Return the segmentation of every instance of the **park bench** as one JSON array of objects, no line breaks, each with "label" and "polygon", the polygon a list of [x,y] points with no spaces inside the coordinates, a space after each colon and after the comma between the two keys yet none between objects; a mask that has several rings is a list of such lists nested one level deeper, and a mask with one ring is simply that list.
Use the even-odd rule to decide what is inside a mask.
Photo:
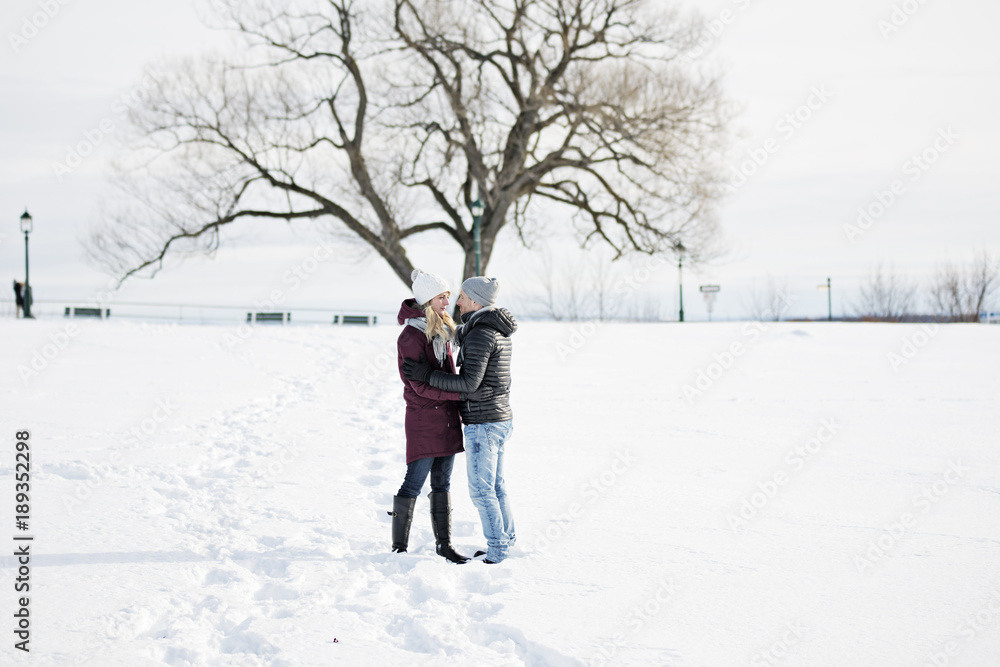
[{"label": "park bench", "polygon": [[64,317],[94,317],[104,319],[110,316],[110,309],[103,309],[95,307],[65,307]]},{"label": "park bench", "polygon": [[275,312],[248,312],[247,314],[246,321],[252,323],[279,323],[283,324],[290,321],[291,317],[291,313]]},{"label": "park bench", "polygon": [[369,316],[365,315],[334,315],[333,324],[354,325],[361,325],[374,326],[377,322],[377,316],[373,315]]}]

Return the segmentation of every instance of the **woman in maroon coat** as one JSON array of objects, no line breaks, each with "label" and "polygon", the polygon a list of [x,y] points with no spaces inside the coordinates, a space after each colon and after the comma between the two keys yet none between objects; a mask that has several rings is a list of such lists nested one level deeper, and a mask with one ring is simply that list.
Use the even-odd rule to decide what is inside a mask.
[{"label": "woman in maroon coat", "polygon": [[402,360],[425,358],[433,369],[453,373],[457,372],[450,347],[457,327],[447,312],[450,289],[446,281],[435,275],[416,270],[412,274],[414,298],[402,302],[397,321],[404,326],[397,342],[399,372],[404,385],[403,394],[406,406],[405,423],[407,471],[403,483],[393,500],[392,547],[393,552],[405,552],[416,499],[429,475],[431,487],[429,497],[432,528],[435,536],[437,553],[453,562],[464,563],[469,559],[455,552],[451,545],[450,506],[450,480],[455,454],[464,451],[457,393],[442,391],[422,382],[406,379],[402,372]]}]

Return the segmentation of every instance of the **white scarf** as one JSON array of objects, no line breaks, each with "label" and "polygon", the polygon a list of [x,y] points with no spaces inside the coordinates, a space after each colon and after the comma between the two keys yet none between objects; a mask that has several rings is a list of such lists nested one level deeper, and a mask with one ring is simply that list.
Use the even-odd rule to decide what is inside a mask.
[{"label": "white scarf", "polygon": [[[445,339],[440,334],[436,334],[432,340],[434,352],[439,364],[443,366],[448,353],[448,349],[447,344],[450,339]],[[426,334],[427,320],[423,317],[419,318],[409,318],[405,319],[405,324],[413,327]]]}]

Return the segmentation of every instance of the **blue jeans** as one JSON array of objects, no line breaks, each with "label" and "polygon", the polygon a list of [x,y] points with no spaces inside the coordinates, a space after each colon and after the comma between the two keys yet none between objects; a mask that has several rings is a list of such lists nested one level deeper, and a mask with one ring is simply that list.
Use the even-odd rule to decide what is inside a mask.
[{"label": "blue jeans", "polygon": [[464,426],[467,472],[471,500],[479,512],[484,535],[487,541],[487,559],[497,563],[503,560],[508,556],[508,550],[516,541],[513,516],[510,508],[503,475],[504,445],[512,430],[512,420],[481,424],[468,424]]},{"label": "blue jeans", "polygon": [[407,465],[407,471],[402,485],[397,494],[401,498],[417,498],[429,474],[432,492],[448,492],[450,488],[450,479],[453,467],[455,455],[437,457],[429,457],[418,459]]}]

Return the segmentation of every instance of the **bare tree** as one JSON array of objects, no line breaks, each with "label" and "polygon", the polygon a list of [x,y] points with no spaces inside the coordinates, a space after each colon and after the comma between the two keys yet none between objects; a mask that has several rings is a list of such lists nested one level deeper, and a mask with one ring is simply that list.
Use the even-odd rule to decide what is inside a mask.
[{"label": "bare tree", "polygon": [[1000,284],[1000,259],[994,258],[986,251],[982,250],[976,254],[971,264],[963,268],[949,262],[940,267],[930,289],[931,298],[939,313],[948,317],[951,321],[968,322],[978,321],[980,313],[984,310],[989,298]]},{"label": "bare tree", "polygon": [[598,320],[603,322],[614,317],[618,312],[620,304],[613,297],[611,291],[613,286],[614,274],[606,258],[601,255],[596,262],[591,273],[592,281],[592,294],[595,302],[596,314]]},{"label": "bare tree", "polygon": [[861,317],[884,321],[897,322],[913,314],[916,292],[916,286],[909,283],[897,275],[891,265],[887,272],[883,272],[883,266],[880,262],[870,273],[861,287],[859,300],[854,307],[857,314]]},{"label": "bare tree", "polygon": [[565,320],[572,321],[591,319],[606,321],[618,316],[625,297],[635,298],[634,290],[628,289],[622,281],[616,281],[617,273],[606,256],[600,255],[595,259],[585,256],[568,259],[564,254],[556,259],[550,249],[545,248],[538,255],[538,265],[526,271],[530,278],[530,290],[521,290],[524,310],[530,314],[559,321]]},{"label": "bare tree", "polygon": [[636,297],[633,301],[634,305],[633,310],[633,320],[640,322],[660,322],[662,315],[662,298],[656,295],[647,294],[643,296],[636,295]]},{"label": "bare tree", "polygon": [[541,253],[540,267],[535,270],[535,282],[540,291],[536,289],[528,296],[529,308],[529,313],[553,319],[560,322],[565,316],[560,294],[560,288],[555,273],[555,269],[551,253],[546,250]]},{"label": "bare tree", "polygon": [[157,272],[170,252],[213,252],[220,244],[220,229],[244,218],[335,221],[341,234],[376,251],[407,286],[412,268],[406,242],[420,234],[443,233],[463,250],[465,278],[474,272],[474,237],[466,209],[479,197],[484,205],[481,229],[482,268],[487,267],[500,231],[512,221],[523,241],[533,224],[573,224],[581,242],[605,242],[615,253],[671,251],[682,242],[691,261],[711,252],[716,233],[713,211],[723,191],[719,158],[725,143],[728,112],[715,79],[683,56],[697,48],[700,25],[669,4],[645,0],[303,0],[217,0],[221,20],[245,39],[249,47],[239,60],[221,61],[204,58],[154,70],[146,103],[130,112],[130,149],[120,161],[122,200],[110,202],[106,222],[93,231],[88,247],[93,257],[119,276]]},{"label": "bare tree", "polygon": [[779,280],[768,274],[766,280],[766,287],[759,289],[755,280],[752,286],[750,307],[751,319],[761,321],[768,320],[777,322],[788,311],[790,303],[788,295],[787,278]]},{"label": "bare tree", "polygon": [[530,313],[558,321],[567,320],[573,322],[588,318],[590,311],[590,303],[594,294],[587,288],[585,271],[579,262],[556,264],[551,252],[547,249],[541,252],[540,266],[534,271],[534,279],[535,289],[527,297]]},{"label": "bare tree", "polygon": [[590,295],[584,283],[584,275],[579,266],[568,265],[564,268],[563,279],[564,309],[568,320],[575,322],[586,318],[587,304]]},{"label": "bare tree", "polygon": [[969,310],[974,322],[978,321],[980,313],[984,311],[988,301],[1000,282],[1000,258],[994,258],[985,250],[981,250],[974,258],[968,276],[967,289]]},{"label": "bare tree", "polygon": [[939,314],[943,314],[950,321],[964,321],[964,309],[965,294],[964,281],[959,269],[949,262],[938,269],[937,273],[931,285],[930,294]]}]

